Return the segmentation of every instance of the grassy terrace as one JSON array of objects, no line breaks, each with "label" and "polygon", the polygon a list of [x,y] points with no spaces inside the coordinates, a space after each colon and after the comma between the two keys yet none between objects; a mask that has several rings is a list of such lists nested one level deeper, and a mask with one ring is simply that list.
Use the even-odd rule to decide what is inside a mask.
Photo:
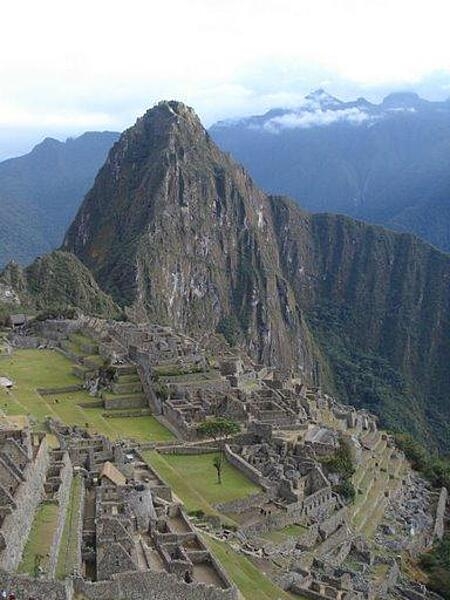
[{"label": "grassy terrace", "polygon": [[271,582],[269,578],[264,575],[259,568],[255,565],[246,557],[234,551],[227,543],[216,540],[205,534],[202,538],[209,548],[214,554],[225,569],[246,600],[251,600],[255,598],[259,600],[306,600],[300,596],[285,592]]},{"label": "grassy terrace", "polygon": [[[41,567],[45,570],[48,566],[49,554],[56,529],[58,514],[58,506],[55,504],[44,504],[39,506],[35,516],[18,571],[24,573],[33,575],[37,559]],[[39,560],[36,558],[40,556]]]},{"label": "grassy terrace", "polygon": [[284,529],[262,533],[261,537],[269,541],[276,543],[282,543],[287,540],[291,537],[300,537],[307,531],[307,527],[303,526],[299,524],[294,524],[284,528]]},{"label": "grassy terrace", "polygon": [[261,491],[259,487],[251,482],[234,467],[227,463],[223,469],[222,484],[217,483],[216,471],[213,465],[214,453],[198,455],[164,455],[154,451],[148,451],[144,453],[145,459],[154,467],[171,487],[175,493],[184,503],[188,511],[201,510],[206,514],[218,514],[213,505],[218,503],[232,501]]},{"label": "grassy terrace", "polygon": [[372,451],[364,451],[362,463],[358,467],[353,477],[354,486],[359,492],[351,509],[351,522],[354,528],[368,537],[372,536],[383,516],[386,503],[385,492],[394,491],[399,485],[404,464],[400,461],[391,460],[392,449],[387,446],[386,441],[381,440]]},{"label": "grassy terrace", "polygon": [[[112,439],[125,438],[133,438],[139,441],[163,441],[173,439],[173,435],[152,416],[123,417],[105,418],[103,408],[93,405],[97,399],[90,396],[86,391],[65,392],[43,397],[36,390],[42,388],[60,388],[81,383],[71,372],[72,362],[58,352],[47,350],[16,350],[12,357],[3,357],[0,362],[0,375],[5,375],[14,381],[16,385],[12,390],[0,389],[0,408],[8,415],[29,414],[37,420],[38,425],[42,423],[46,416],[54,416],[69,425],[87,426],[90,431],[106,435]],[[80,406],[80,403],[87,403],[93,406]]]},{"label": "grassy terrace", "polygon": [[70,576],[76,563],[77,544],[78,540],[77,534],[79,519],[79,511],[82,489],[81,478],[78,476],[73,479],[72,483],[64,528],[60,544],[56,573],[57,579],[63,579]]}]

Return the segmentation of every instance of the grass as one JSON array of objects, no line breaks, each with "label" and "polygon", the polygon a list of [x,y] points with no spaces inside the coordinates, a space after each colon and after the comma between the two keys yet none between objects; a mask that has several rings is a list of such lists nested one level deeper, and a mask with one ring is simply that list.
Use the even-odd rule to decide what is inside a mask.
[{"label": "grass", "polygon": [[275,543],[281,543],[285,541],[290,537],[299,537],[307,531],[306,527],[298,524],[294,524],[287,527],[281,530],[266,532],[260,536],[266,539]]},{"label": "grass", "polygon": [[41,504],[37,509],[30,533],[25,548],[18,572],[34,575],[35,563],[36,557],[40,555],[42,558],[39,565],[45,570],[48,568],[49,555],[57,524],[58,514],[58,506],[55,504]]},{"label": "grass", "polygon": [[295,598],[298,600],[304,600],[301,596],[290,594],[273,584],[267,576],[246,557],[232,549],[227,543],[216,540],[203,533],[202,538],[211,551],[212,551],[246,600],[252,600],[257,597],[260,600],[289,600]]},{"label": "grass", "polygon": [[5,375],[14,381],[15,385],[12,390],[0,389],[0,409],[8,415],[16,415],[23,414],[32,416],[40,427],[47,416],[58,418],[68,425],[86,426],[92,432],[103,434],[112,439],[131,438],[140,441],[164,441],[173,439],[172,433],[151,416],[123,417],[108,419],[103,416],[104,409],[100,407],[81,407],[79,403],[92,403],[96,400],[85,391],[62,393],[49,396],[42,396],[37,392],[37,388],[59,388],[80,383],[80,381],[71,371],[73,364],[63,355],[54,350],[16,350],[11,358],[5,359],[0,363],[0,375]]},{"label": "grass", "polygon": [[81,478],[77,475],[72,482],[68,507],[63,533],[60,544],[56,573],[57,579],[63,579],[71,575],[75,565],[78,541],[78,535],[77,535],[79,516],[79,507],[81,498],[82,486]]},{"label": "grass", "polygon": [[259,487],[254,484],[234,467],[227,462],[224,467],[222,477],[223,483],[218,485],[216,471],[213,465],[214,453],[198,455],[164,455],[154,451],[147,451],[142,454],[150,465],[155,468],[171,487],[175,493],[184,503],[188,511],[201,510],[207,514],[218,514],[212,505],[239,499],[261,491]]}]

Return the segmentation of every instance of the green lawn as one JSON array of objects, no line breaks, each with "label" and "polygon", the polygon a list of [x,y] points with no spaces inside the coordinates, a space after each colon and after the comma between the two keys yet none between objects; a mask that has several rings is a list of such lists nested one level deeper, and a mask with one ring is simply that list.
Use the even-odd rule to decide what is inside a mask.
[{"label": "green lawn", "polygon": [[173,439],[173,435],[152,416],[105,418],[103,415],[104,409],[100,407],[80,407],[79,403],[92,403],[98,399],[91,397],[85,390],[48,396],[42,396],[37,392],[38,388],[58,388],[81,383],[71,372],[72,362],[56,351],[31,349],[33,350],[17,350],[11,357],[0,362],[0,375],[5,375],[17,383],[12,390],[0,389],[0,409],[8,415],[23,414],[33,416],[40,426],[47,415],[61,419],[67,425],[87,426],[90,431],[106,435],[112,439],[125,438],[133,438],[139,441],[163,441]]},{"label": "green lawn", "polygon": [[224,467],[222,477],[222,484],[217,484],[217,477],[213,462],[214,453],[198,455],[186,455],[160,454],[155,451],[145,451],[144,457],[160,474],[172,488],[175,493],[184,503],[189,511],[202,510],[207,514],[217,514],[212,505],[242,498],[261,491],[259,487],[253,483],[234,467],[227,462]]},{"label": "green lawn", "polygon": [[287,527],[281,530],[266,532],[260,536],[266,539],[275,543],[281,543],[285,541],[290,537],[300,537],[307,531],[307,527],[298,524],[294,524]]},{"label": "green lawn", "polygon": [[39,564],[45,571],[48,567],[49,554],[56,529],[58,516],[58,506],[55,504],[41,504],[37,509],[30,533],[25,547],[22,560],[17,571],[33,575],[35,567],[35,558],[39,555],[42,557]]},{"label": "green lawn", "polygon": [[81,497],[82,486],[80,476],[75,476],[72,482],[68,507],[63,533],[60,544],[56,573],[57,579],[64,579],[72,574],[76,559],[77,553],[78,538],[77,534],[79,518],[79,508]]},{"label": "green lawn", "polygon": [[298,600],[304,600],[299,596],[287,593],[280,588],[273,584],[267,576],[245,556],[236,552],[225,542],[221,542],[212,538],[205,534],[201,536],[211,551],[212,551],[246,600],[252,600],[256,598],[259,600],[290,600],[294,598]]}]

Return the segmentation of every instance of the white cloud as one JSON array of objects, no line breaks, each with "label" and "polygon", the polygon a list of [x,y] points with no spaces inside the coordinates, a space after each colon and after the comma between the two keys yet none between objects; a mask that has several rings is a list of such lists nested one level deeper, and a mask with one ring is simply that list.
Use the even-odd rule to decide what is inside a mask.
[{"label": "white cloud", "polygon": [[264,123],[263,128],[268,131],[274,133],[284,129],[306,128],[331,125],[340,122],[354,125],[358,125],[368,121],[372,121],[378,118],[355,107],[350,108],[333,110],[325,109],[308,110],[299,112],[290,112],[280,116],[274,117]]},{"label": "white cloud", "polygon": [[[450,39],[447,30],[450,19],[450,5],[447,0],[329,0],[175,0],[168,2],[152,0],[76,0],[41,0],[37,2],[16,0],[2,5],[2,34],[0,38],[0,106],[15,107],[0,113],[0,122],[27,128],[33,122],[41,124],[65,119],[75,127],[105,127],[122,129],[132,123],[139,114],[162,98],[177,98],[193,105],[207,124],[219,118],[254,113],[276,105],[293,106],[299,98],[320,85],[321,81],[338,82],[341,88],[352,86],[376,94],[376,85],[403,87],[416,83],[432,71],[440,71],[450,79]],[[340,96],[340,90],[332,87],[333,92]]]}]

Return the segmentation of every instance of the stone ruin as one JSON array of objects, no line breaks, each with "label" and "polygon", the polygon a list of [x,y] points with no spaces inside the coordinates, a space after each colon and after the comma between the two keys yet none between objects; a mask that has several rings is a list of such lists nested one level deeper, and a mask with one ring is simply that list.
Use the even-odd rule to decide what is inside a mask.
[{"label": "stone ruin", "polygon": [[[193,528],[181,504],[173,499],[171,490],[143,460],[135,448],[129,449],[120,444],[113,444],[103,436],[93,436],[79,427],[70,428],[50,419],[47,424],[60,443],[60,450],[48,449],[45,434],[33,433],[27,428],[19,430],[0,429],[0,493],[2,497],[0,529],[0,586],[15,590],[17,597],[24,594],[48,598],[69,599],[79,592],[86,598],[148,598],[144,582],[152,589],[152,598],[164,600],[170,591],[177,597],[189,599],[220,600],[237,598],[237,593],[228,576]],[[58,522],[47,572],[34,579],[16,573],[38,506],[44,502],[57,502],[59,507]],[[71,580],[61,583],[54,580],[57,559],[67,508],[69,493],[73,477],[79,478],[82,490],[76,531],[72,531],[77,547]]]},{"label": "stone ruin", "polygon": [[[399,572],[396,553],[416,553],[443,535],[448,494],[444,488],[437,499],[422,479],[404,468],[404,458],[389,436],[378,430],[376,417],[366,411],[347,406],[291,377],[227,352],[211,356],[197,342],[166,327],[117,322],[84,317],[76,321],[43,322],[34,343],[55,346],[77,362],[73,370],[86,382],[97,380],[96,393],[105,409],[131,414],[138,410],[153,414],[176,433],[184,453],[196,448],[184,444],[197,439],[197,425],[212,416],[230,417],[241,424],[242,432],[224,445],[228,461],[262,489],[260,493],[242,500],[216,506],[222,512],[232,514],[239,524],[238,532],[227,539],[237,550],[267,561],[276,583],[292,594],[308,598],[364,599],[434,597],[418,589]],[[234,598],[235,589],[192,527],[180,504],[173,500],[170,489],[140,458],[136,445],[114,444],[101,436],[88,435],[82,428],[69,428],[53,423],[49,424],[60,440],[62,456],[83,479],[84,516],[80,537],[80,560],[73,584],[87,598],[125,597],[134,572],[144,588],[157,590],[155,574],[165,577],[165,591],[176,585],[183,598]],[[340,475],[327,470],[325,459],[335,453],[344,437],[349,446],[355,467],[362,466],[353,479],[357,495],[374,493],[369,515],[361,515],[339,495]],[[87,357],[71,354],[74,346],[67,342],[79,330],[93,341],[84,348]],[[299,533],[276,543],[269,536],[290,527],[299,527]],[[374,530],[370,545],[361,531],[365,525],[370,529],[372,519]],[[108,365],[109,380],[101,380],[100,361]],[[373,479],[367,489],[363,486],[367,471]],[[379,481],[381,492],[374,494]],[[388,473],[386,460],[393,468]]]}]

